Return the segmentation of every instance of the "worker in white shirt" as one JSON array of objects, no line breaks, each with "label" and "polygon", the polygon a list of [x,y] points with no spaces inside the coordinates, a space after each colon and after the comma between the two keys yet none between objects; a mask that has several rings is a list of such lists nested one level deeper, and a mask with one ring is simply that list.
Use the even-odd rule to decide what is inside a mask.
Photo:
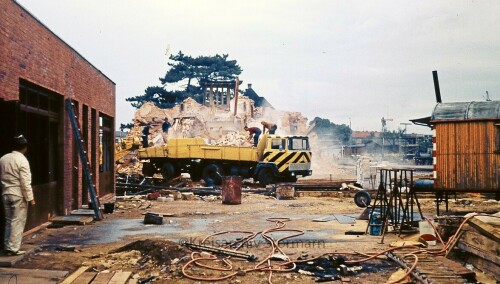
[{"label": "worker in white shirt", "polygon": [[4,253],[7,255],[21,255],[26,252],[21,250],[22,236],[26,223],[28,207],[28,203],[33,206],[35,202],[31,185],[31,173],[29,163],[26,157],[28,143],[26,139],[23,135],[14,137],[13,146],[13,151],[0,158],[0,178],[2,189],[2,196],[5,213]]}]

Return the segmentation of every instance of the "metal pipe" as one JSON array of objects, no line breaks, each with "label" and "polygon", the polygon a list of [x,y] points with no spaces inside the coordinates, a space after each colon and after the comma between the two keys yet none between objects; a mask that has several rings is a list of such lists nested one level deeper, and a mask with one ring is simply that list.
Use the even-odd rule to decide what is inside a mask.
[{"label": "metal pipe", "polygon": [[246,259],[250,261],[254,261],[258,259],[255,255],[251,254],[242,253],[237,251],[220,248],[211,246],[201,245],[187,242],[183,244],[192,249],[196,249],[209,252],[218,253],[230,256]]},{"label": "metal pipe", "polygon": [[439,84],[438,75],[436,70],[434,70],[433,72],[432,70],[434,84],[436,99],[437,103],[442,103],[441,97]]},{"label": "metal pipe", "polygon": [[[410,269],[410,268],[401,258],[394,254],[390,252],[387,252],[386,255],[388,258],[392,260],[398,264],[404,269]],[[414,279],[418,280],[419,283],[428,284],[426,283],[431,283],[433,282],[415,269],[410,273],[412,275]]]}]

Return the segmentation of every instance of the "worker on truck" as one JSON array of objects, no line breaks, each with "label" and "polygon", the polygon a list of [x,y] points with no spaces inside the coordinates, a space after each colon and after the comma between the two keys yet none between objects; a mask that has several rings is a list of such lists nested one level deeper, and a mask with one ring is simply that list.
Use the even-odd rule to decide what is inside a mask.
[{"label": "worker on truck", "polygon": [[142,132],[142,144],[143,148],[147,148],[149,146],[148,139],[149,134],[150,126],[149,124],[146,124],[143,129]]},{"label": "worker on truck", "polygon": [[168,136],[168,130],[170,129],[171,125],[167,117],[165,117],[164,122],[162,124],[162,136],[165,144],[166,142],[167,144]]},{"label": "worker on truck", "polygon": [[263,133],[266,134],[266,130],[267,128],[267,133],[270,134],[274,135],[277,129],[277,125],[263,120],[261,123],[263,126]]},{"label": "worker on truck", "polygon": [[249,140],[251,140],[253,136],[253,146],[255,146],[256,147],[259,141],[259,137],[261,134],[262,133],[260,129],[256,127],[250,127],[246,126],[245,125],[244,130],[249,132]]}]

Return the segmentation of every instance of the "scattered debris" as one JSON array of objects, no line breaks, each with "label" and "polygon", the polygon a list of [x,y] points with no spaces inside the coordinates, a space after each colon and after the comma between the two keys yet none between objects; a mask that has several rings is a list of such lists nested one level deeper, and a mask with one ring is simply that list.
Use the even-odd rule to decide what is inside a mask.
[{"label": "scattered debris", "polygon": [[41,247],[42,249],[47,250],[65,251],[70,251],[75,252],[76,250],[77,252],[76,247],[72,246],[52,245],[45,245]]},{"label": "scattered debris", "polygon": [[152,224],[159,225],[163,224],[163,216],[153,213],[146,213],[144,219],[144,224]]}]

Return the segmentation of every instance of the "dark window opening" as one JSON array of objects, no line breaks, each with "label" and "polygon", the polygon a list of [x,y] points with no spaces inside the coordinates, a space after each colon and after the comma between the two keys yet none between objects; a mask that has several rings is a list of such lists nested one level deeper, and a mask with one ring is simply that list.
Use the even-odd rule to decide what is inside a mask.
[{"label": "dark window opening", "polygon": [[114,171],[114,167],[113,156],[114,152],[113,125],[113,119],[107,115],[101,114],[99,118],[100,142],[100,158],[101,172],[109,172]]},{"label": "dark window opening", "polygon": [[59,119],[62,108],[62,96],[58,94],[31,83],[24,80],[20,80],[19,122],[17,132],[24,135],[28,141],[28,152],[27,156],[30,164],[32,175],[32,184],[34,186],[50,182],[57,181],[59,176],[58,169],[58,159],[59,155],[58,138],[58,133]]},{"label": "dark window opening", "polygon": [[[82,137],[84,144],[84,148],[87,153],[95,153],[93,152],[89,152],[89,140],[88,138],[89,126],[88,119],[89,121],[89,116],[88,114],[89,110],[88,106],[84,104],[82,107]],[[82,173],[82,204],[87,204],[88,196],[89,196],[88,191],[88,184],[86,176]],[[90,158],[89,155],[87,155],[87,158]],[[91,168],[94,165],[90,164]]]}]

